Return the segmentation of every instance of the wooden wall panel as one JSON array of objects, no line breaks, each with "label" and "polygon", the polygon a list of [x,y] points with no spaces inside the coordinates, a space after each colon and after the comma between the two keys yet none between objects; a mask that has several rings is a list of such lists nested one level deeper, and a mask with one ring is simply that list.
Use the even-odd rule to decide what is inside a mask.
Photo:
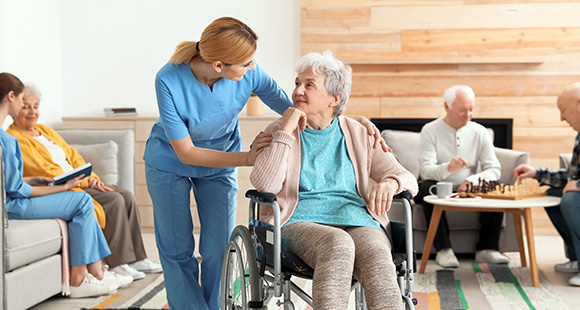
[{"label": "wooden wall panel", "polygon": [[373,7],[371,11],[371,27],[378,29],[403,29],[407,30],[432,29],[474,29],[524,28],[545,27],[580,27],[580,19],[573,14],[562,14],[562,12],[580,12],[580,3],[536,3],[534,4],[513,4],[467,5],[431,6]]},{"label": "wooden wall panel", "polygon": [[558,49],[573,46],[580,41],[580,28],[529,28],[527,29],[471,29],[451,30],[447,29],[443,30],[411,30],[401,31],[401,39],[404,43],[401,50],[405,52],[418,51],[463,51],[505,49],[540,48],[549,48]]},{"label": "wooden wall panel", "polygon": [[512,76],[399,76],[395,77],[373,76],[353,76],[352,92],[358,95],[367,96],[393,96],[397,97],[438,96],[448,87],[455,84],[463,84],[470,85],[474,90],[477,96],[557,96],[564,86],[580,80],[580,73],[573,75]]}]

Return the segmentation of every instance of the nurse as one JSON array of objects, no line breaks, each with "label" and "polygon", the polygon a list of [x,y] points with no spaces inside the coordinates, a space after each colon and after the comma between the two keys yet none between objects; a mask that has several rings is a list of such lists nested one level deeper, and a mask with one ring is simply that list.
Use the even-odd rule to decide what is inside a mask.
[{"label": "nurse", "polygon": [[[237,166],[252,166],[256,157],[272,139],[271,134],[262,133],[255,138],[249,151],[243,152],[237,117],[252,92],[258,95],[263,102],[276,112],[283,113],[293,102],[255,59],[258,37],[246,24],[234,18],[224,17],[212,22],[203,32],[199,42],[186,41],[179,45],[168,63],[160,69],[156,76],[155,85],[160,117],[153,126],[144,154],[148,190],[153,203],[156,240],[163,269],[170,309],[218,310],[222,261],[230,234],[234,227],[237,193]],[[200,221],[200,234],[199,251],[202,257],[201,267],[194,255],[193,221],[190,211],[190,193],[193,189]],[[359,121],[366,122],[370,133],[378,135],[368,120],[359,117]],[[198,277],[201,268],[201,282]]]}]

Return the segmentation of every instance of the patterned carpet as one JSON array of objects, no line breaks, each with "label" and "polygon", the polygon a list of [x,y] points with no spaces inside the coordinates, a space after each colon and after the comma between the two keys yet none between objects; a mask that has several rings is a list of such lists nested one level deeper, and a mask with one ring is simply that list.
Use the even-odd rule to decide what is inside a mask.
[{"label": "patterned carpet", "polygon": [[[413,296],[419,300],[416,310],[462,309],[507,309],[511,310],[526,309],[556,309],[560,310],[569,309],[560,296],[558,292],[540,270],[539,274],[540,282],[540,288],[532,287],[529,268],[524,268],[516,266],[471,263],[463,262],[459,268],[453,269],[438,269],[431,265],[425,274],[415,274],[415,288]],[[169,309],[166,299],[163,276],[160,275],[137,290],[124,291],[101,298],[81,309],[91,309],[122,310],[160,310]],[[298,299],[293,299],[298,310],[311,308]],[[303,287],[306,291],[310,291],[310,281],[302,281]],[[269,309],[275,309],[275,299],[271,301]]]},{"label": "patterned carpet", "polygon": [[110,310],[169,310],[169,306],[167,304],[164,279],[162,274],[153,279],[150,283],[148,283],[138,291],[128,290],[122,290],[115,294],[104,297],[82,308],[84,310],[92,309],[97,310],[105,309]]},{"label": "patterned carpet", "polygon": [[452,309],[548,309],[569,309],[558,292],[540,270],[539,276],[540,280],[540,288],[532,287],[529,268],[495,264],[462,263],[460,267],[455,269],[441,269],[428,271],[424,274],[415,274],[415,291],[413,295],[418,299],[417,310]]}]

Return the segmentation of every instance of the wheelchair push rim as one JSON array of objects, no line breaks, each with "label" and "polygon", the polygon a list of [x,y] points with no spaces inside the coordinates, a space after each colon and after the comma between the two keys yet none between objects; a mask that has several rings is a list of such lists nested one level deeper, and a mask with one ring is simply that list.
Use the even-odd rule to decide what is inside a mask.
[{"label": "wheelchair push rim", "polygon": [[250,306],[259,306],[261,309],[260,278],[258,272],[254,241],[248,229],[244,226],[237,226],[232,233],[224,258],[222,269],[221,308],[223,310],[251,309]]}]

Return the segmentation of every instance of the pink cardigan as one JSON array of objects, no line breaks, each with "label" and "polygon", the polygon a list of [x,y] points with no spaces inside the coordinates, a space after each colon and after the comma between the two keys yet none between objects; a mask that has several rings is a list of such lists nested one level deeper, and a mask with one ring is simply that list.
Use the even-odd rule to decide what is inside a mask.
[{"label": "pink cardigan", "polygon": [[[298,201],[298,193],[301,159],[301,151],[299,129],[290,134],[280,130],[282,117],[268,126],[265,131],[273,133],[273,142],[257,157],[249,179],[258,191],[275,193],[281,209],[281,221],[282,225],[288,221],[293,213]],[[414,196],[418,191],[418,186],[415,177],[400,164],[392,153],[386,153],[380,148],[373,148],[375,137],[369,136],[366,128],[357,121],[344,116],[339,116],[339,124],[344,134],[348,153],[354,167],[358,193],[368,204],[368,194],[370,194],[369,177],[377,183],[386,178],[393,178],[399,183],[397,194],[405,190],[410,191]],[[273,223],[273,213],[271,208],[260,208],[260,220]],[[387,215],[379,215],[369,210],[370,214],[385,228],[389,222]]]}]

